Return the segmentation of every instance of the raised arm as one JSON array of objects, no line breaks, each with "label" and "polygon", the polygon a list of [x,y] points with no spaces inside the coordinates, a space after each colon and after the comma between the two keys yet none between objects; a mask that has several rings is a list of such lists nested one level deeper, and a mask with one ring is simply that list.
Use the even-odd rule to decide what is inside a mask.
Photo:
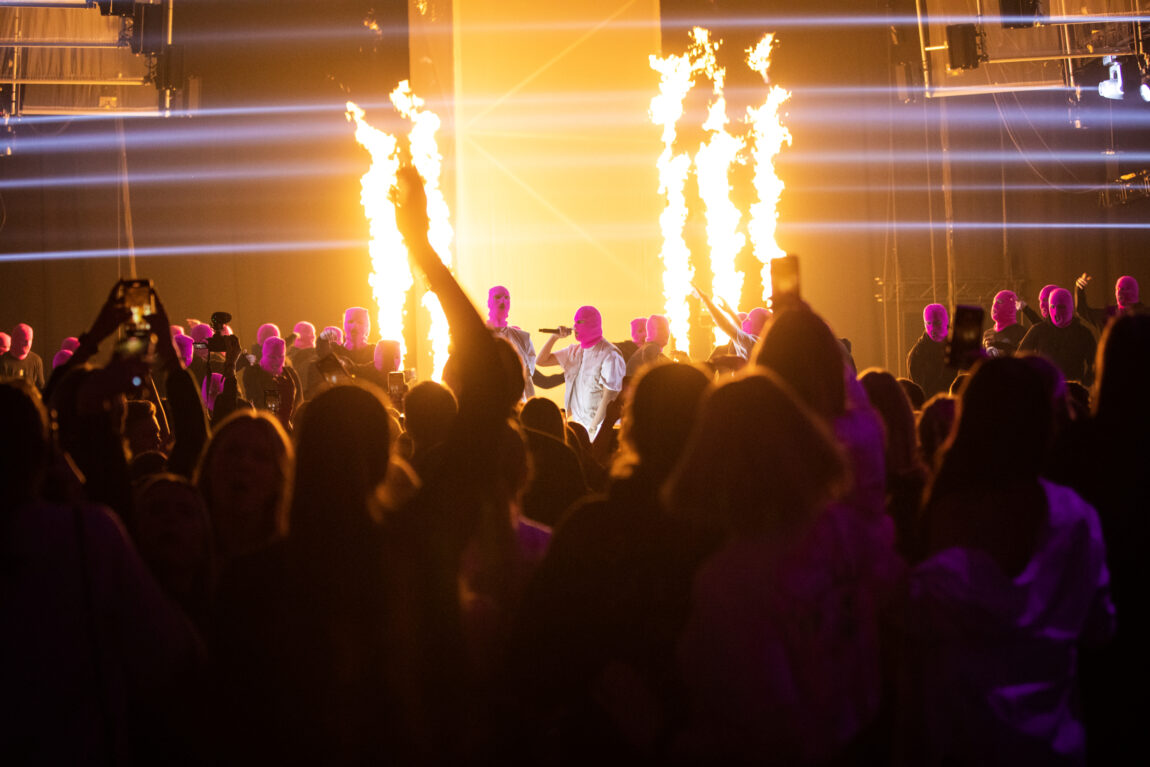
[{"label": "raised arm", "polygon": [[560,338],[564,338],[570,335],[571,329],[564,326],[559,326],[558,332],[550,335],[537,355],[535,362],[536,367],[541,366],[556,366],[560,364],[558,359],[553,352],[553,346]]},{"label": "raised arm", "polygon": [[719,309],[712,300],[710,296],[704,292],[696,285],[692,282],[692,287],[695,294],[703,304],[718,327],[733,340],[738,335],[739,329],[732,319]]}]

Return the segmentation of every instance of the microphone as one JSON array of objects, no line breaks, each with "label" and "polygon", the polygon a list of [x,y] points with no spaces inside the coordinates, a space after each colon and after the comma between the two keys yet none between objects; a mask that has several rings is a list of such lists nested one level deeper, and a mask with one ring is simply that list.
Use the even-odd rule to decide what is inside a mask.
[{"label": "microphone", "polygon": [[559,327],[555,328],[539,328],[538,331],[539,333],[548,334],[562,334],[563,329],[565,328]]}]

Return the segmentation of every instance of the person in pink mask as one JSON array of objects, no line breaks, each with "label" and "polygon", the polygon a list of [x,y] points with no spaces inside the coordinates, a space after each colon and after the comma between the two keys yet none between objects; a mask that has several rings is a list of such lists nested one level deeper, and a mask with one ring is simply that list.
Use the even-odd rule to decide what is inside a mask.
[{"label": "person in pink mask", "polygon": [[602,319],[599,311],[591,306],[583,306],[575,312],[573,333],[576,342],[556,352],[552,350],[556,342],[572,333],[572,328],[562,327],[547,339],[536,360],[537,366],[562,366],[565,382],[565,405],[568,419],[583,424],[593,441],[606,415],[607,407],[622,389],[626,366],[618,348],[603,338]]},{"label": "person in pink mask", "polygon": [[0,332],[0,355],[3,355],[9,351],[11,344],[11,337],[8,333]]},{"label": "person in pink mask", "polygon": [[996,293],[991,309],[991,317],[995,325],[985,331],[983,337],[983,347],[989,356],[1012,356],[1027,331],[1018,322],[1018,313],[1021,303],[1014,291],[1004,290]]},{"label": "person in pink mask", "polygon": [[1077,381],[1088,387],[1093,383],[1097,342],[1088,328],[1075,316],[1073,298],[1068,289],[1056,288],[1049,296],[1049,322],[1032,327],[1019,345],[1019,351],[1035,352],[1048,358],[1062,371],[1068,381]]},{"label": "person in pink mask", "polygon": [[0,378],[20,378],[28,381],[42,391],[45,385],[44,365],[40,356],[31,350],[33,338],[33,330],[29,325],[21,323],[15,326],[10,335],[10,348],[0,358]]},{"label": "person in pink mask", "polygon": [[946,339],[948,331],[949,319],[946,308],[941,304],[934,303],[925,307],[923,315],[924,332],[910,351],[907,358],[907,364],[911,380],[922,388],[927,399],[937,394],[948,392],[955,377],[955,371],[946,365]]},{"label": "person in pink mask", "polygon": [[316,330],[313,323],[306,321],[300,321],[295,324],[290,346],[287,351],[288,360],[301,374],[316,358]]},{"label": "person in pink mask", "polygon": [[1116,317],[1127,314],[1145,314],[1148,308],[1140,301],[1139,284],[1134,277],[1127,275],[1121,276],[1116,282],[1115,289],[1116,305],[1111,305],[1101,308],[1094,308],[1089,305],[1086,294],[1086,289],[1092,277],[1084,272],[1076,281],[1074,297],[1076,312],[1083,321],[1092,325],[1100,332]]},{"label": "person in pink mask", "polygon": [[296,371],[286,364],[286,342],[278,336],[270,336],[263,343],[259,364],[244,369],[243,374],[244,391],[247,398],[255,408],[271,411],[286,429],[290,432],[292,415],[302,400],[302,385]]},{"label": "person in pink mask", "polygon": [[371,330],[371,322],[368,310],[362,307],[352,307],[345,310],[344,321],[344,341],[342,354],[358,365],[370,364],[373,360],[374,348],[368,342]]},{"label": "person in pink mask", "polygon": [[488,318],[487,325],[496,336],[504,338],[512,345],[522,362],[526,372],[526,380],[522,402],[534,396],[535,392],[531,377],[535,371],[537,355],[529,332],[508,323],[510,304],[510,294],[507,288],[502,286],[495,286],[490,289],[488,295]]},{"label": "person in pink mask", "polygon": [[670,362],[664,351],[670,340],[670,329],[668,319],[663,315],[656,314],[648,318],[646,325],[646,336],[647,340],[627,361],[627,376],[636,376],[643,369],[652,365]]},{"label": "person in pink mask", "polygon": [[646,329],[647,317],[639,317],[631,320],[630,325],[630,337],[622,341],[616,342],[615,345],[625,360],[629,360],[647,340]]}]

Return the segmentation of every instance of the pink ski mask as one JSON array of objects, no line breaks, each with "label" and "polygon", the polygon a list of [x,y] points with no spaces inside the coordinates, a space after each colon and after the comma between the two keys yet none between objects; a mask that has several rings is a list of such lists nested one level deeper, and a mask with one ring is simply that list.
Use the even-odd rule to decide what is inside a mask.
[{"label": "pink ski mask", "polygon": [[1039,295],[1039,307],[1041,315],[1045,319],[1049,319],[1049,298],[1051,293],[1059,287],[1053,284],[1048,284],[1041,289]]},{"label": "pink ski mask", "polygon": [[1009,290],[1002,290],[995,295],[991,309],[991,317],[995,324],[995,331],[1000,332],[1007,327],[1017,323],[1017,308],[1018,300],[1016,294]]},{"label": "pink ski mask", "polygon": [[358,349],[366,347],[371,328],[370,317],[367,309],[360,307],[352,307],[345,310],[344,321],[345,346],[350,349]]},{"label": "pink ski mask", "polygon": [[756,337],[760,336],[766,323],[770,317],[770,313],[766,308],[758,307],[753,309],[747,315],[742,323],[741,328],[744,332]]},{"label": "pink ski mask", "polygon": [[273,376],[280,376],[283,372],[284,366],[286,345],[284,340],[276,335],[266,339],[262,345],[262,355],[260,361],[260,367]]},{"label": "pink ski mask", "polygon": [[947,335],[949,318],[946,308],[943,305],[935,303],[925,307],[923,315],[924,327],[928,336],[935,342],[941,342],[945,340]]},{"label": "pink ski mask", "polygon": [[1057,288],[1049,295],[1049,318],[1054,325],[1060,328],[1065,328],[1072,322],[1074,312],[1073,298],[1068,289]]},{"label": "pink ski mask", "polygon": [[1120,309],[1124,310],[1139,302],[1139,286],[1137,281],[1134,277],[1126,275],[1119,278],[1116,283],[1115,292],[1117,303]]},{"label": "pink ski mask", "polygon": [[664,347],[669,343],[670,335],[669,321],[664,315],[652,315],[647,319],[646,326],[646,334],[647,342],[657,344],[660,348]]},{"label": "pink ski mask", "polygon": [[73,355],[73,351],[68,349],[60,349],[53,357],[51,362],[53,370],[66,363]]},{"label": "pink ski mask", "polygon": [[297,336],[293,343],[294,348],[301,349],[314,348],[316,339],[316,331],[314,326],[311,322],[305,321],[300,321],[294,326],[293,331]]},{"label": "pink ski mask", "polygon": [[215,403],[218,396],[222,391],[224,384],[224,376],[220,373],[212,373],[205,377],[202,384],[201,393],[202,400],[209,411],[214,410]]},{"label": "pink ski mask", "polygon": [[280,337],[280,331],[277,325],[270,323],[265,323],[258,328],[256,338],[257,342],[262,348],[267,339],[273,337]]},{"label": "pink ski mask", "polygon": [[6,333],[0,332],[0,354],[6,353],[10,349],[11,343],[11,339],[10,335]]},{"label": "pink ski mask", "polygon": [[574,337],[583,349],[593,347],[603,338],[601,314],[597,309],[591,306],[583,306],[576,311],[574,318]]},{"label": "pink ski mask", "polygon": [[375,347],[373,357],[374,366],[377,371],[384,372],[394,372],[401,369],[401,361],[400,346],[399,342],[392,340],[380,340]]},{"label": "pink ski mask", "polygon": [[174,343],[178,355],[185,367],[191,366],[194,351],[193,340],[189,335],[180,334],[175,336]]},{"label": "pink ski mask", "polygon": [[33,329],[26,324],[21,323],[15,326],[11,334],[9,354],[14,358],[18,360],[24,360],[28,355],[31,348],[33,337]]},{"label": "pink ski mask", "polygon": [[635,343],[640,345],[644,343],[649,339],[648,326],[648,318],[635,318],[630,322],[631,334],[631,340]]},{"label": "pink ski mask", "polygon": [[342,329],[336,326],[326,326],[320,334],[320,337],[330,343],[341,345],[344,343],[344,335]]},{"label": "pink ski mask", "polygon": [[75,337],[67,337],[63,339],[61,346],[61,350],[66,350],[72,352],[79,348],[79,340]]},{"label": "pink ski mask", "polygon": [[194,343],[204,343],[214,335],[212,328],[209,325],[201,323],[192,327],[189,334]]},{"label": "pink ski mask", "polygon": [[489,290],[487,302],[488,312],[488,324],[495,328],[502,328],[507,326],[510,307],[510,295],[508,289],[502,286],[494,286]]}]

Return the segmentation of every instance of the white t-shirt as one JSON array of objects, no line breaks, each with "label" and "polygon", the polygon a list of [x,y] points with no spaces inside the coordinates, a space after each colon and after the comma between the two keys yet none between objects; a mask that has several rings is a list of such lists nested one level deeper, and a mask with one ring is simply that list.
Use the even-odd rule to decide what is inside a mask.
[{"label": "white t-shirt", "polygon": [[584,350],[577,342],[553,353],[563,369],[565,378],[565,405],[568,419],[579,422],[587,428],[592,440],[596,435],[592,430],[592,422],[604,395],[604,388],[616,392],[621,391],[626,366],[621,354],[615,346],[603,338],[593,346]]},{"label": "white t-shirt", "polygon": [[495,335],[507,339],[516,350],[526,369],[526,378],[523,399],[528,399],[534,396],[535,392],[531,377],[535,371],[536,361],[536,352],[530,337],[530,333],[515,326],[506,326],[495,328],[491,328]]}]

